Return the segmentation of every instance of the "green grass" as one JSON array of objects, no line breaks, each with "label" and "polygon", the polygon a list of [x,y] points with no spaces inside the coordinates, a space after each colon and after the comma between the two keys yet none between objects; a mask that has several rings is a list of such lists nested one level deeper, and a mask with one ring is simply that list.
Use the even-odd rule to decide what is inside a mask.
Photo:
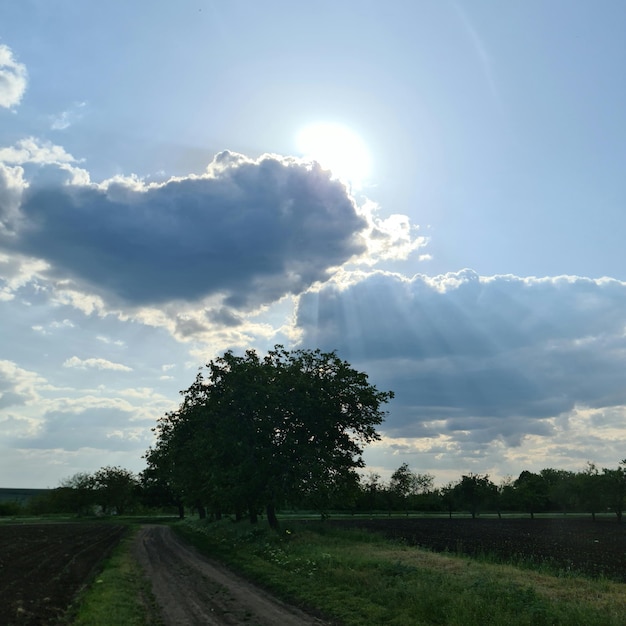
[{"label": "green grass", "polygon": [[148,581],[144,578],[142,570],[131,554],[131,545],[138,526],[131,526],[127,534],[104,562],[101,570],[95,577],[91,584],[83,591],[70,609],[67,622],[73,626],[155,626],[159,623]]},{"label": "green grass", "polygon": [[340,530],[317,523],[286,523],[282,533],[273,533],[263,526],[253,527],[246,523],[189,521],[174,525],[174,529],[204,552],[227,562],[242,573],[259,582],[287,600],[318,611],[347,625],[372,625],[416,626],[421,624],[472,625],[502,624],[538,626],[545,625],[623,626],[626,613],[626,586],[610,582],[571,577],[565,578],[517,567],[434,553],[389,542],[377,535],[357,530]]}]

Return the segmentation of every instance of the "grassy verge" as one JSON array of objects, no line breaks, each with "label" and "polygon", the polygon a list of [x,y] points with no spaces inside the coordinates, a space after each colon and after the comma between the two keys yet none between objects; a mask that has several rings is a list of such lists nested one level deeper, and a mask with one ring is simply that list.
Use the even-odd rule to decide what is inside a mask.
[{"label": "grassy verge", "polygon": [[137,527],[132,525],[126,535],[104,563],[101,571],[96,576],[91,585],[83,591],[70,610],[68,623],[74,626],[109,626],[113,625],[136,626],[156,626],[159,622],[154,609],[154,600],[149,586],[139,565],[131,554],[131,546],[134,535],[137,531]]},{"label": "grassy verge", "polygon": [[212,523],[193,521],[175,525],[174,529],[205,553],[225,561],[286,599],[316,609],[348,626],[379,624],[416,626],[421,624],[472,625],[501,624],[538,626],[547,625],[623,626],[626,613],[626,587],[616,583],[571,577],[560,577],[507,565],[476,561],[468,558],[437,554],[392,543],[376,535],[356,530],[339,530],[312,523],[291,523],[279,535],[264,528],[228,522]]}]

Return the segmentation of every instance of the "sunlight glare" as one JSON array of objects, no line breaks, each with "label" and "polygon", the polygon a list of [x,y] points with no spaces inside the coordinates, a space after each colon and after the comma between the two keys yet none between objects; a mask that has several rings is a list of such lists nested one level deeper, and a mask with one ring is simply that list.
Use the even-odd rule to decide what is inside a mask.
[{"label": "sunlight glare", "polygon": [[334,176],[354,189],[358,189],[362,186],[370,172],[371,164],[369,152],[361,137],[348,128],[339,124],[325,122],[312,124],[302,129],[298,134],[296,139],[298,149],[302,154],[304,158],[317,161],[323,168],[331,171]]}]

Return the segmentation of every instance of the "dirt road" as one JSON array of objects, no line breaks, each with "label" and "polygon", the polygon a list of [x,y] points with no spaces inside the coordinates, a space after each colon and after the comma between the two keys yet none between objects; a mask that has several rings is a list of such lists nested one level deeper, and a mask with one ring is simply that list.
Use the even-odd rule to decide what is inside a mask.
[{"label": "dirt road", "polygon": [[152,589],[161,610],[161,619],[166,626],[200,625],[205,626],[231,626],[243,624],[250,626],[323,626],[324,622],[282,602],[216,563],[209,560],[179,539],[168,526],[146,525],[139,531],[134,547],[136,557],[152,583]]}]

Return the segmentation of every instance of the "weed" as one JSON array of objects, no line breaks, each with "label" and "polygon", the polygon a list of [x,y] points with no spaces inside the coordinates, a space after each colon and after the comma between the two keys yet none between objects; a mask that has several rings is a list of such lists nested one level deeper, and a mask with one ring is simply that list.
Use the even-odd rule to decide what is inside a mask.
[{"label": "weed", "polygon": [[[622,615],[626,609],[622,584],[573,578],[573,574],[559,577],[536,569],[529,575],[533,563],[519,559],[526,569],[495,563],[488,554],[479,559],[438,554],[386,540],[377,534],[359,530],[347,530],[310,522],[299,524],[292,522],[288,532],[276,533],[260,527],[252,529],[238,524],[207,524],[194,536],[203,538],[204,549],[227,560],[241,571],[272,589],[287,600],[311,607],[347,625],[390,624],[398,626],[424,624],[476,624],[549,625],[623,625]],[[223,544],[229,546],[228,552],[222,549]]]}]

